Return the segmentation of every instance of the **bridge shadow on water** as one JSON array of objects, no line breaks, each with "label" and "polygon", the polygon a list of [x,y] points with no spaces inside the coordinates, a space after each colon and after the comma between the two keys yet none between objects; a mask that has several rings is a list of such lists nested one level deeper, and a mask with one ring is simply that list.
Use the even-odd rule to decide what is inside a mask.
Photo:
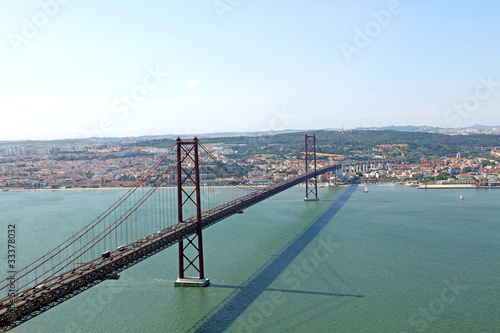
[{"label": "bridge shadow on water", "polygon": [[[296,290],[286,289],[282,289],[266,288],[265,291],[273,291],[277,292],[294,293],[300,294],[317,295],[327,296],[346,297],[357,297],[361,298],[365,296],[361,295],[354,294],[336,293],[321,292],[307,291]],[[236,286],[220,285],[212,284],[209,286],[213,288],[234,289],[242,289],[245,287],[240,286]]]},{"label": "bridge shadow on water", "polygon": [[[249,308],[256,299],[265,291],[291,293],[317,295],[330,297],[355,298],[360,298],[364,297],[352,286],[337,273],[333,269],[329,268],[331,274],[341,281],[343,285],[348,287],[352,293],[341,293],[313,292],[296,290],[278,289],[272,289],[268,287],[279,277],[292,262],[313,240],[340,210],[350,198],[355,191],[357,186],[353,184],[343,192],[339,198],[318,217],[300,234],[288,244],[284,248],[279,255],[273,257],[257,272],[251,277],[241,286],[235,286],[213,285],[210,287],[221,288],[228,288],[235,289],[228,297],[190,329],[190,332],[221,332],[227,329],[238,320],[245,310]],[[331,311],[331,307],[327,309]]]}]

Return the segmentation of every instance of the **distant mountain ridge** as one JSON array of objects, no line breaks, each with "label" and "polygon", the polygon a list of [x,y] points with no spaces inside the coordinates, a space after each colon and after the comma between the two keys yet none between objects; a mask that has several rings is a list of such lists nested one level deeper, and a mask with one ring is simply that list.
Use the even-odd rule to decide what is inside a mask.
[{"label": "distant mountain ridge", "polygon": [[278,131],[266,131],[244,132],[220,132],[200,134],[174,134],[158,135],[140,136],[136,139],[158,139],[163,138],[175,140],[178,136],[182,139],[188,139],[196,136],[199,138],[220,138],[227,137],[266,136],[300,132],[329,131],[337,131],[368,130],[381,131],[386,130],[406,132],[419,132],[428,133],[451,134],[500,134],[500,125],[496,126],[475,125],[470,127],[454,128],[445,128],[429,126],[415,126],[411,125],[405,126],[399,126],[389,125],[391,126],[375,127],[360,127],[353,129],[348,129],[334,128],[302,130],[296,129],[290,129]]},{"label": "distant mountain ridge", "polygon": [[451,134],[500,134],[500,125],[496,126],[474,125],[470,127],[452,128],[446,128],[427,126],[392,126],[376,127],[360,127],[356,130],[389,130],[405,132],[421,132],[428,133]]},{"label": "distant mountain ridge", "polygon": [[0,145],[19,144],[34,144],[55,143],[66,144],[82,142],[96,142],[94,143],[104,142],[133,143],[133,142],[166,139],[176,140],[179,136],[182,139],[191,139],[195,136],[199,138],[217,138],[240,137],[259,137],[301,132],[306,132],[313,133],[316,131],[342,131],[346,132],[355,131],[391,131],[408,132],[431,133],[454,135],[487,134],[500,134],[500,125],[496,126],[476,125],[470,127],[454,128],[445,128],[429,126],[416,126],[412,125],[402,126],[389,125],[391,126],[373,127],[360,127],[353,129],[331,128],[302,130],[304,129],[289,129],[277,131],[234,132],[219,132],[199,134],[176,134],[154,135],[146,135],[134,137],[98,137],[49,140],[0,140]]}]

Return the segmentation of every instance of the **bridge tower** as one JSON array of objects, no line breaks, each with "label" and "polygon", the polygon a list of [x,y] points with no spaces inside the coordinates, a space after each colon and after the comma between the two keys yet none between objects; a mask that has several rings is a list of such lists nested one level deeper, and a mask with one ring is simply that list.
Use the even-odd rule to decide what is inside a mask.
[{"label": "bridge tower", "polygon": [[309,135],[305,134],[305,144],[304,142],[305,149],[305,173],[313,171],[314,173],[314,178],[309,178],[306,182],[306,194],[305,201],[318,201],[317,190],[317,185],[316,162],[316,152],[315,135]]},{"label": "bridge tower", "polygon": [[[196,136],[192,142],[183,142],[179,137],[177,140],[177,174],[178,196],[178,223],[184,222],[184,210],[195,208],[196,214],[196,234],[179,242],[179,278],[175,281],[174,285],[184,287],[206,287],[209,283],[209,279],[205,279],[204,272],[202,235],[200,180],[198,153],[198,140]],[[186,277],[185,273],[190,267],[197,271],[199,277]]]}]

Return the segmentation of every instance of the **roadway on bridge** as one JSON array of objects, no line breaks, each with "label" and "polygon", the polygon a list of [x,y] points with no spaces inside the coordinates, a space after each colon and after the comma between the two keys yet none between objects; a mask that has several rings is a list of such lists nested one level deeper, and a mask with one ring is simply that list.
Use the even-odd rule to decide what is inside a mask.
[{"label": "roadway on bridge", "polygon": [[[87,263],[83,263],[72,272],[61,272],[60,279],[55,276],[41,282],[42,288],[38,288],[36,284],[29,288],[24,289],[18,294],[2,300],[0,307],[0,328],[12,328],[69,299],[107,279],[110,275],[114,275],[157,253],[196,232],[196,221],[194,217],[184,222],[160,231],[156,234],[151,235],[144,240],[138,240],[126,245],[126,250],[122,252],[117,250],[111,253],[111,258],[97,258]],[[315,175],[313,171],[295,177],[284,182],[272,185],[210,210],[202,214],[202,226],[205,228],[285,190],[303,182]],[[340,166],[334,165],[317,170],[317,175],[336,170]]]}]

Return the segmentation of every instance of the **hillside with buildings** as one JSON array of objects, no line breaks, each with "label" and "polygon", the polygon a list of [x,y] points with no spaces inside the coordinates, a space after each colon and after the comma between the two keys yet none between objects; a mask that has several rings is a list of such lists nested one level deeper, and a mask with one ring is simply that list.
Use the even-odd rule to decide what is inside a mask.
[{"label": "hillside with buildings", "polygon": [[[351,180],[374,181],[423,181],[474,182],[478,180],[496,184],[499,180],[500,166],[500,139],[497,135],[474,134],[465,136],[430,133],[418,133],[391,131],[358,131],[316,131],[318,163],[323,166],[338,161],[395,158],[405,158],[407,163],[396,165],[386,165],[383,169],[366,171],[351,176]],[[137,138],[113,139],[31,142],[12,142],[0,144],[0,187],[5,190],[16,189],[97,188],[132,186],[165,151],[173,142],[172,138],[151,140]],[[301,172],[301,164],[296,162],[304,157],[299,151],[304,139],[304,131],[266,136],[245,136],[205,138],[200,141],[235,174],[252,184],[270,183],[282,180]]]}]

